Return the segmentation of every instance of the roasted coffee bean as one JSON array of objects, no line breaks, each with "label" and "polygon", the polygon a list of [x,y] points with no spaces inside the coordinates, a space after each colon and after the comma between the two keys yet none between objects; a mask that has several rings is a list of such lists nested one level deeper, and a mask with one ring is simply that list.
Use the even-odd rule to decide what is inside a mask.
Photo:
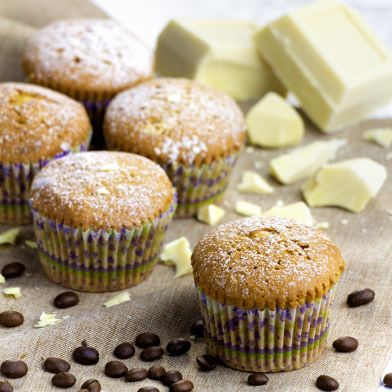
[{"label": "roasted coffee bean", "polygon": [[13,262],[6,265],[2,268],[1,273],[4,277],[5,279],[9,279],[18,277],[22,275],[25,271],[26,268],[24,264],[17,262]]},{"label": "roasted coffee bean", "polygon": [[384,385],[389,388],[392,388],[392,373],[388,373],[384,376],[383,381]]},{"label": "roasted coffee bean", "polygon": [[70,291],[67,291],[60,294],[55,297],[54,302],[55,307],[60,308],[58,309],[63,309],[75,306],[79,303],[79,295],[74,292]]},{"label": "roasted coffee bean", "polygon": [[318,377],[316,381],[316,387],[324,391],[333,391],[338,389],[339,387],[339,385],[337,381],[333,378],[329,376],[325,375],[322,375]]},{"label": "roasted coffee bean", "polygon": [[248,385],[255,386],[266,385],[268,381],[268,377],[265,374],[261,373],[254,373],[249,375],[247,381]]},{"label": "roasted coffee bean", "polygon": [[375,293],[372,289],[368,288],[365,288],[367,289],[352,292],[352,293],[348,295],[347,300],[347,305],[350,307],[356,307],[360,306],[365,305],[373,301],[375,297]]},{"label": "roasted coffee bean", "polygon": [[136,346],[143,349],[146,348],[153,346],[159,346],[160,344],[160,340],[159,336],[153,333],[147,332],[143,333],[142,333],[137,336],[135,342]]},{"label": "roasted coffee bean", "polygon": [[128,370],[125,375],[125,380],[130,382],[134,382],[143,380],[147,378],[147,370],[143,368],[135,368]]},{"label": "roasted coffee bean", "polygon": [[200,319],[199,319],[192,324],[190,332],[192,333],[190,334],[194,336],[197,338],[203,338],[204,336],[204,330],[203,321]]},{"label": "roasted coffee bean", "polygon": [[119,378],[123,376],[124,376],[128,369],[126,365],[119,361],[116,360],[108,362],[105,366],[105,370],[104,371],[105,375],[111,378]]},{"label": "roasted coffee bean", "polygon": [[144,361],[150,362],[158,359],[161,358],[164,353],[164,351],[161,347],[157,346],[152,346],[142,350],[140,354],[140,359]]},{"label": "roasted coffee bean", "polygon": [[69,373],[62,372],[62,373],[55,374],[52,379],[52,384],[57,387],[60,388],[69,388],[73,386],[76,382],[76,380],[75,376]]},{"label": "roasted coffee bean", "polygon": [[200,370],[205,371],[211,371],[215,369],[217,365],[218,362],[216,358],[213,356],[209,354],[204,354],[206,355],[198,356],[196,359],[198,365]]},{"label": "roasted coffee bean", "polygon": [[139,388],[137,392],[160,392],[159,389],[158,389],[154,387],[147,386],[145,387]]},{"label": "roasted coffee bean", "polygon": [[166,347],[166,352],[171,356],[179,356],[183,355],[189,351],[191,347],[191,345],[190,341],[180,338],[178,338],[168,343]]},{"label": "roasted coffee bean", "polygon": [[7,381],[3,380],[4,381],[0,381],[0,392],[13,392],[13,388],[11,384]]},{"label": "roasted coffee bean", "polygon": [[82,384],[81,388],[89,392],[100,392],[101,390],[101,386],[98,380],[94,379],[89,379]]},{"label": "roasted coffee bean", "polygon": [[160,365],[153,365],[148,371],[148,378],[154,380],[161,380],[162,376],[166,373],[166,371],[164,367]]},{"label": "roasted coffee bean", "polygon": [[0,367],[0,371],[4,376],[8,378],[15,379],[23,377],[27,374],[28,370],[28,368],[25,362],[19,360],[15,361],[11,361],[7,360],[2,363]]},{"label": "roasted coffee bean", "polygon": [[192,382],[188,380],[181,380],[171,385],[169,391],[172,392],[189,392],[193,390],[194,388],[194,386]]},{"label": "roasted coffee bean", "polygon": [[5,311],[0,313],[0,325],[10,328],[16,327],[22,325],[24,321],[24,316],[20,313],[16,311]]},{"label": "roasted coffee bean", "polygon": [[54,374],[61,373],[65,373],[69,371],[70,369],[70,364],[66,361],[62,359],[53,357],[50,357],[45,360],[43,365],[45,370],[51,373],[56,373]]},{"label": "roasted coffee bean", "polygon": [[336,339],[333,343],[333,347],[336,351],[341,352],[348,353],[346,352],[351,352],[355,351],[358,347],[358,340],[352,337],[346,336]]},{"label": "roasted coffee bean", "polygon": [[163,385],[168,386],[170,387],[172,384],[177,383],[177,382],[182,380],[182,375],[179,371],[173,370],[169,371],[168,371],[162,376],[161,381]]},{"label": "roasted coffee bean", "polygon": [[134,345],[128,342],[123,342],[125,343],[122,343],[117,346],[116,347],[113,353],[115,357],[119,358],[120,359],[128,359],[135,355],[135,349]]},{"label": "roasted coffee bean", "polygon": [[74,351],[73,353],[73,357],[74,361],[80,364],[85,365],[94,365],[98,363],[99,361],[99,355],[98,351],[94,348],[87,346],[87,342],[82,342],[82,346],[77,347]]}]

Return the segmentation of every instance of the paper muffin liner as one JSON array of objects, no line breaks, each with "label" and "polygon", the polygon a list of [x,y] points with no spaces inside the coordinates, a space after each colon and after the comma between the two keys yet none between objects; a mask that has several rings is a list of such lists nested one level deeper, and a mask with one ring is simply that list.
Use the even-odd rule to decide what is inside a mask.
[{"label": "paper muffin liner", "polygon": [[199,298],[205,329],[205,333],[207,344],[207,351],[215,356],[226,365],[235,369],[253,372],[276,372],[293,370],[307,366],[319,357],[325,348],[329,325],[329,315],[335,292],[335,287],[332,287],[325,295],[313,302],[308,302],[295,308],[289,308],[282,309],[278,307],[274,310],[242,309],[232,305],[224,305],[210,298],[203,292],[199,290]]},{"label": "paper muffin liner", "polygon": [[74,148],[65,149],[60,153],[56,154],[53,158],[39,160],[38,162],[26,164],[22,163],[16,163],[8,164],[0,162],[0,223],[7,224],[26,224],[31,223],[32,219],[30,208],[28,203],[30,186],[34,177],[39,171],[43,167],[51,160],[60,158],[74,152],[87,151],[90,143],[91,134],[86,142]]},{"label": "paper muffin liner", "polygon": [[237,160],[239,153],[229,155],[225,158],[217,160],[209,164],[205,164],[199,167],[193,166],[187,166],[178,164],[162,165],[176,189],[178,198],[178,205],[176,213],[176,217],[189,217],[195,215],[200,207],[205,205],[219,202],[222,198],[225,191],[228,185],[230,175]]},{"label": "paper muffin liner", "polygon": [[121,290],[141,283],[148,277],[157,263],[166,230],[174,214],[176,206],[176,199],[169,208],[152,222],[133,229],[109,230],[84,230],[59,223],[45,217],[33,208],[34,227],[40,261],[48,277],[53,281],[71,289],[90,292],[101,292]]}]

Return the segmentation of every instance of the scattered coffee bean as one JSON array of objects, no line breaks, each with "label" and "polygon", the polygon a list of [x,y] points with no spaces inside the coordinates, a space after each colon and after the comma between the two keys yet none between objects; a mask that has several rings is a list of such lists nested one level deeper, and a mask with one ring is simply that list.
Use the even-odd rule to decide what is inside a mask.
[{"label": "scattered coffee bean", "polygon": [[161,358],[164,353],[164,351],[161,347],[157,346],[152,346],[142,350],[140,354],[140,359],[144,361],[150,362],[158,359]]},{"label": "scattered coffee bean", "polygon": [[4,376],[8,378],[15,379],[24,377],[27,373],[28,372],[28,368],[25,362],[19,360],[15,361],[11,361],[7,360],[2,363],[0,367],[0,371]]},{"label": "scattered coffee bean", "polygon": [[68,373],[62,372],[64,373],[59,373],[54,375],[52,379],[52,384],[57,387],[60,388],[69,388],[73,386],[76,382],[76,380],[75,376],[69,373]]},{"label": "scattered coffee bean", "polygon": [[383,381],[384,385],[389,388],[392,388],[392,373],[388,373],[384,376]]},{"label": "scattered coffee bean", "polygon": [[346,352],[351,352],[355,351],[358,347],[358,340],[352,337],[346,336],[336,339],[333,343],[333,347],[336,351],[341,352],[348,353]]},{"label": "scattered coffee bean", "polygon": [[218,362],[216,358],[213,356],[209,354],[204,354],[206,355],[198,356],[196,359],[198,365],[200,370],[205,371],[211,371],[215,369],[217,365]]},{"label": "scattered coffee bean", "polygon": [[171,356],[179,356],[183,355],[189,351],[191,347],[191,345],[190,341],[180,338],[178,338],[168,343],[166,347],[166,352]]},{"label": "scattered coffee bean", "polygon": [[17,262],[14,262],[7,264],[2,268],[1,273],[4,277],[5,279],[9,279],[19,277],[25,272],[26,266],[21,263]]},{"label": "scattered coffee bean", "polygon": [[24,321],[24,316],[20,313],[16,311],[4,311],[0,313],[0,325],[10,328],[16,327],[22,325]]},{"label": "scattered coffee bean", "polygon": [[154,380],[161,380],[162,376],[166,373],[166,371],[164,367],[160,365],[153,365],[148,371],[148,378]]},{"label": "scattered coffee bean", "polygon": [[159,336],[153,333],[147,332],[143,333],[142,333],[137,336],[135,342],[136,346],[143,349],[146,348],[153,346],[159,346],[160,344],[160,340]]},{"label": "scattered coffee bean", "polygon": [[137,392],[160,392],[159,389],[158,389],[154,387],[147,386],[145,387],[139,388]]},{"label": "scattered coffee bean", "polygon": [[63,309],[75,306],[79,303],[79,295],[74,292],[70,291],[67,291],[60,294],[55,297],[54,302],[55,307],[60,308],[58,309]]},{"label": "scattered coffee bean", "polygon": [[204,330],[203,321],[200,319],[199,319],[192,324],[190,332],[192,333],[190,334],[194,336],[197,338],[203,338],[204,336]]},{"label": "scattered coffee bean", "polygon": [[352,292],[352,293],[348,295],[347,300],[347,305],[350,307],[356,307],[360,306],[365,305],[373,301],[375,297],[375,293],[372,289],[368,288],[365,288],[367,289]]},{"label": "scattered coffee bean", "polygon": [[111,378],[119,378],[123,376],[124,376],[128,369],[125,364],[119,361],[116,360],[108,362],[105,366],[105,370],[104,371],[105,375]]},{"label": "scattered coffee bean", "polygon": [[141,381],[147,378],[147,370],[143,368],[134,368],[129,370],[128,370],[125,375],[125,380],[131,382]]},{"label": "scattered coffee bean", "polygon": [[70,369],[70,364],[66,361],[62,359],[53,357],[50,357],[45,360],[43,365],[45,370],[51,373],[56,373],[54,374],[61,373],[65,373],[69,371]]},{"label": "scattered coffee bean", "polygon": [[169,371],[168,371],[162,376],[161,381],[163,385],[168,386],[170,387],[172,384],[177,383],[177,382],[182,380],[182,375],[179,371],[173,370]]},{"label": "scattered coffee bean", "polygon": [[11,384],[7,381],[3,380],[4,381],[0,381],[0,392],[13,392],[13,388]]},{"label": "scattered coffee bean", "polygon": [[265,374],[261,373],[254,373],[249,375],[247,381],[248,385],[254,386],[258,386],[265,385],[268,383],[268,378]]},{"label": "scattered coffee bean", "polygon": [[74,351],[73,353],[73,357],[74,361],[80,364],[85,365],[94,365],[98,363],[99,361],[99,355],[98,351],[94,348],[87,346],[87,342],[82,342],[82,346],[77,347]]},{"label": "scattered coffee bean", "polygon": [[192,382],[188,380],[181,380],[171,385],[169,391],[172,392],[189,392],[193,390],[194,388],[194,386]]},{"label": "scattered coffee bean", "polygon": [[100,392],[101,390],[101,386],[98,380],[94,379],[90,379],[86,381],[81,385],[82,390],[85,390],[89,392]]},{"label": "scattered coffee bean", "polygon": [[324,391],[333,391],[338,389],[339,387],[339,385],[337,381],[333,378],[329,376],[325,375],[322,375],[318,377],[316,381],[316,387]]},{"label": "scattered coffee bean", "polygon": [[120,359],[128,359],[135,355],[135,346],[128,342],[123,342],[125,343],[122,343],[117,346],[116,347],[113,353],[115,357],[119,358]]}]

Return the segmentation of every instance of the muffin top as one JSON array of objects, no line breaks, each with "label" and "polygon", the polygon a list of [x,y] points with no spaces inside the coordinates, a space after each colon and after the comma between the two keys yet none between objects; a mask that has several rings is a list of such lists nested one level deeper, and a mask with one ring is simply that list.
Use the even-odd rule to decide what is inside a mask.
[{"label": "muffin top", "polygon": [[59,223],[84,229],[105,230],[137,227],[150,222],[162,213],[167,211],[173,202],[174,190],[166,174],[161,167],[148,159],[137,155],[119,152],[96,151],[72,154],[63,158],[52,161],[40,171],[34,179],[30,193],[32,208],[38,211],[42,215]]},{"label": "muffin top", "polygon": [[144,155],[161,164],[181,163],[187,165],[193,164],[198,166],[226,156],[239,150],[243,145],[245,138],[245,124],[243,114],[235,102],[228,96],[208,86],[187,79],[159,78],[141,84],[118,95],[111,103],[106,113],[104,124],[105,139],[110,148],[132,152]]},{"label": "muffin top", "polygon": [[0,162],[4,164],[17,163],[32,163],[51,158],[58,154],[76,147],[84,143],[88,140],[91,131],[91,127],[87,113],[81,104],[64,95],[45,88],[23,83],[0,83]]},{"label": "muffin top", "polygon": [[271,309],[290,307],[294,307],[307,301],[311,301],[324,295],[339,278],[344,268],[345,264],[339,249],[325,234],[318,229],[303,225],[287,219],[274,217],[252,217],[232,221],[218,227],[199,241],[194,250],[192,260],[195,281],[198,287],[211,297],[221,303],[225,303],[248,309],[256,308],[263,309],[267,307]]},{"label": "muffin top", "polygon": [[85,92],[101,94],[103,99],[109,98],[118,92],[134,85],[140,81],[150,77],[152,73],[152,53],[139,38],[129,31],[112,21],[104,19],[70,19],[57,21],[45,27],[34,34],[28,43],[23,57],[23,68],[32,81],[49,86],[55,85],[57,89],[73,96]]}]

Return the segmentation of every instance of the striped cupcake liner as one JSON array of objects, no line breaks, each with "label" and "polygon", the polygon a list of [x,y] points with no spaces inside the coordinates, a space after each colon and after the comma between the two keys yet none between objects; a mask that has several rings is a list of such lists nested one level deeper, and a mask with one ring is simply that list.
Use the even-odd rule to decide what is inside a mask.
[{"label": "striped cupcake liner", "polygon": [[324,350],[329,327],[329,315],[336,288],[332,287],[323,297],[295,308],[278,308],[274,310],[242,309],[232,305],[224,305],[210,298],[203,292],[199,290],[199,298],[205,329],[205,333],[207,344],[207,351],[219,358],[227,366],[240,370],[255,372],[276,372],[293,370],[307,366],[318,358]]},{"label": "striped cupcake liner", "polygon": [[71,149],[66,149],[59,153],[50,159],[42,159],[37,162],[28,164],[18,163],[7,164],[0,162],[0,223],[5,224],[27,224],[31,223],[32,219],[30,208],[28,203],[30,186],[34,177],[39,171],[43,167],[51,160],[60,158],[74,152],[87,151],[90,143],[90,136],[87,141],[78,147]]},{"label": "striped cupcake liner", "polygon": [[176,201],[173,202],[169,209],[151,222],[140,227],[132,229],[110,230],[85,230],[58,223],[41,215],[38,211],[33,209],[34,227],[38,249],[39,259],[48,277],[53,281],[71,289],[90,292],[101,292],[121,290],[141,283],[149,276],[157,263],[166,230],[174,214],[176,206]]}]

